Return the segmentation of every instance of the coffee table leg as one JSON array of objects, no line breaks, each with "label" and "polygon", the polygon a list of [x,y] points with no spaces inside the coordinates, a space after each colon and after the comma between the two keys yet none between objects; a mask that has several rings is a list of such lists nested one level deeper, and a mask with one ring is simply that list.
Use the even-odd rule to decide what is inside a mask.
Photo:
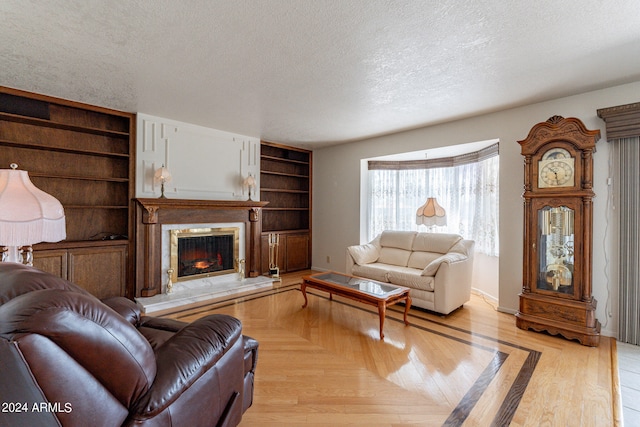
[{"label": "coffee table leg", "polygon": [[378,304],[378,308],[380,320],[380,339],[382,340],[384,339],[384,335],[383,331],[384,323],[386,312],[386,306],[384,302],[379,302]]},{"label": "coffee table leg", "polygon": [[305,301],[302,307],[303,308],[305,308],[307,305],[308,304],[306,292],[306,282],[303,281],[302,285],[301,286],[301,291],[303,295]]},{"label": "coffee table leg", "polygon": [[412,302],[412,301],[411,297],[407,294],[407,297],[405,302],[404,321],[405,325],[409,326],[408,318],[407,318]]}]

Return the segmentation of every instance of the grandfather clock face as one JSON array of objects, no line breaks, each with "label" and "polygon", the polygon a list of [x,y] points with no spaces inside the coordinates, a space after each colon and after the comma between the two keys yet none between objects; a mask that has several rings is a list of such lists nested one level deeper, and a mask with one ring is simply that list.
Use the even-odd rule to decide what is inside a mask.
[{"label": "grandfather clock face", "polygon": [[575,158],[566,149],[560,148],[553,148],[546,151],[538,162],[538,188],[574,187],[575,183]]}]

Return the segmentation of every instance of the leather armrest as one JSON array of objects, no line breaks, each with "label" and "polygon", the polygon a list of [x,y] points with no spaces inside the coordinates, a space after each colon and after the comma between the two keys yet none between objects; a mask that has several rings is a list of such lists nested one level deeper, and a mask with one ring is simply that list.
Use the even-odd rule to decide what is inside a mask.
[{"label": "leather armrest", "polygon": [[172,319],[143,316],[140,323],[138,330],[149,342],[155,352],[155,350],[160,347],[168,340],[172,338],[174,334],[184,328],[188,324],[183,322]]},{"label": "leather armrest", "polygon": [[178,398],[182,392],[214,365],[232,346],[241,336],[241,322],[236,318],[226,315],[217,314],[207,316],[187,325],[156,349],[157,371],[155,381],[147,394],[140,399],[133,411],[145,416],[151,416],[160,412]]},{"label": "leather armrest", "polygon": [[124,297],[112,297],[101,300],[104,304],[108,306],[134,326],[138,326],[140,324],[141,316],[141,311],[138,305],[134,302]]},{"label": "leather armrest", "polygon": [[142,316],[140,324],[141,327],[151,328],[171,332],[178,332],[189,324],[187,323],[173,319],[166,318],[162,318],[147,316]]},{"label": "leather armrest", "polygon": [[244,356],[245,366],[244,370],[245,374],[249,372],[254,372],[256,368],[257,362],[258,349],[259,345],[258,341],[252,338],[247,336],[243,336],[244,346]]}]

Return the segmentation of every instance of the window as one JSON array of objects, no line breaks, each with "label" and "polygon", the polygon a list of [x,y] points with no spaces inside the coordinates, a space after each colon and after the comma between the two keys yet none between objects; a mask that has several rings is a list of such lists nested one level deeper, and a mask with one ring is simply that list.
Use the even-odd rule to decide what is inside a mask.
[{"label": "window", "polygon": [[476,242],[476,251],[497,257],[499,252],[498,241],[498,191],[499,169],[498,143],[475,153],[444,159],[412,161],[369,161],[368,210],[368,240],[370,241],[385,230],[428,231],[425,225],[416,225],[416,211],[430,197],[435,197],[440,205],[445,209],[447,217],[447,225],[434,230],[438,232],[456,233]]}]

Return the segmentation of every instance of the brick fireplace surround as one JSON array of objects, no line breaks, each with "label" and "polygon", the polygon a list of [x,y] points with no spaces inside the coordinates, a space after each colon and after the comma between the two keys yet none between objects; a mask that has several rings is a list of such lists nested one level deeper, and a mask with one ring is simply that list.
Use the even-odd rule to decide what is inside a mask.
[{"label": "brick fireplace surround", "polygon": [[260,265],[261,209],[269,202],[251,201],[221,201],[199,200],[184,200],[160,198],[140,198],[135,200],[136,208],[135,231],[136,256],[135,263],[135,297],[152,297],[162,292],[162,247],[162,224],[230,223],[234,222],[245,224],[245,243],[246,277],[256,277],[260,275]]}]

